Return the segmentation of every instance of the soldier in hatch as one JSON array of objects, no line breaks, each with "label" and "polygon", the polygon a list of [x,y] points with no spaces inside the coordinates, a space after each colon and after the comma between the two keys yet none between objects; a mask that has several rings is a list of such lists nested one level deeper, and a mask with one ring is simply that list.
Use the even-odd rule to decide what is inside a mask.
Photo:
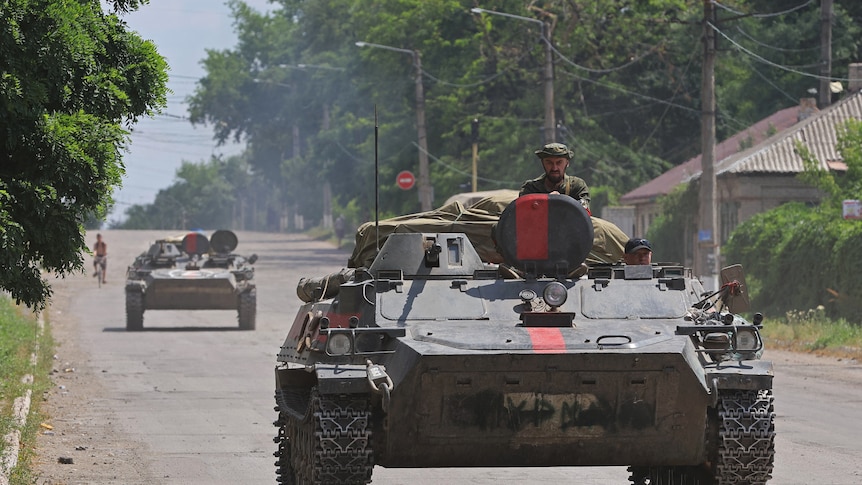
[{"label": "soldier in hatch", "polygon": [[534,152],[541,161],[545,173],[537,178],[523,182],[519,195],[523,195],[536,193],[568,195],[580,201],[589,214],[590,195],[588,187],[584,179],[571,175],[566,175],[565,171],[572,157],[572,153],[567,146],[561,143],[549,143]]}]

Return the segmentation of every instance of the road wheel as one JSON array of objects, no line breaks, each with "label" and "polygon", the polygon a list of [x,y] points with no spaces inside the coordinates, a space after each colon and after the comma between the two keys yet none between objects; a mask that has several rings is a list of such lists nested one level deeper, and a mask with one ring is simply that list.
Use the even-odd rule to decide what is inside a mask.
[{"label": "road wheel", "polygon": [[127,315],[126,327],[127,331],[139,331],[143,329],[143,317],[144,309],[143,294],[139,291],[130,291],[126,290],[126,317]]},{"label": "road wheel", "polygon": [[238,316],[239,328],[242,330],[254,330],[256,326],[256,290],[253,289],[240,294],[238,304]]}]

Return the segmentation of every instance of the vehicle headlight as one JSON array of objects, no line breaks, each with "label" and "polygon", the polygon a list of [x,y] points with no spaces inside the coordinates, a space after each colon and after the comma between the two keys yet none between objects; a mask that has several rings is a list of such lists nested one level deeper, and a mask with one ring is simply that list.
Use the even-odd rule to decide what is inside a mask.
[{"label": "vehicle headlight", "polygon": [[327,343],[327,353],[331,355],[345,355],[350,353],[351,349],[351,339],[347,334],[341,333],[337,333],[335,334],[330,334]]},{"label": "vehicle headlight", "polygon": [[738,351],[752,351],[756,350],[760,347],[760,343],[757,331],[753,328],[737,327],[735,334],[735,339],[734,348]]},{"label": "vehicle headlight", "polygon": [[561,283],[556,281],[548,284],[543,291],[543,298],[546,304],[552,307],[560,307],[566,302],[568,294],[568,289]]},{"label": "vehicle headlight", "polygon": [[730,337],[728,333],[724,332],[713,332],[703,336],[702,340],[702,344],[704,348],[712,350],[726,350],[730,348]]}]

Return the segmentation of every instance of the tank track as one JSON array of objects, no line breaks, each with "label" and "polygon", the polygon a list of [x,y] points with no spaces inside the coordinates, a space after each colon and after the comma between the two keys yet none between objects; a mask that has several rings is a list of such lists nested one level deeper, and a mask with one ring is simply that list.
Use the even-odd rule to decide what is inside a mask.
[{"label": "tank track", "polygon": [[143,329],[143,317],[144,309],[143,294],[139,291],[126,291],[126,329],[129,331],[138,331]]},{"label": "tank track", "polygon": [[710,473],[703,467],[629,467],[630,481],[636,485],[763,485],[771,478],[774,460],[774,399],[772,390],[756,390],[750,391],[739,390],[719,393],[716,422],[717,428],[717,452],[715,456],[714,473]]},{"label": "tank track", "polygon": [[736,391],[719,395],[719,447],[716,465],[716,485],[745,484],[765,484],[771,477],[774,462],[775,414],[773,405],[774,401],[772,389],[749,391]]},{"label": "tank track", "polygon": [[298,416],[296,405],[303,399],[301,395],[278,391],[276,396],[279,419],[274,423],[279,429],[278,434],[274,439],[279,448],[274,454],[278,459],[275,464],[277,468],[276,473],[279,482],[286,485],[322,485],[335,484],[362,485],[370,483],[374,464],[371,442],[371,406],[367,395],[320,395],[315,387],[305,400],[307,404],[304,416]]}]

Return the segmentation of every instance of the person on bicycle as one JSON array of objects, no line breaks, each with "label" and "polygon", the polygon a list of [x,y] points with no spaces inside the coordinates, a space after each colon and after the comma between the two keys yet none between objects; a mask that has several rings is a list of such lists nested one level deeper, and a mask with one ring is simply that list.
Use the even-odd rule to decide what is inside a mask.
[{"label": "person on bicycle", "polygon": [[93,277],[95,277],[99,274],[98,267],[100,265],[102,269],[102,283],[106,283],[107,248],[106,244],[103,240],[101,234],[96,234],[96,242],[93,249],[95,256],[93,262],[94,270]]}]

